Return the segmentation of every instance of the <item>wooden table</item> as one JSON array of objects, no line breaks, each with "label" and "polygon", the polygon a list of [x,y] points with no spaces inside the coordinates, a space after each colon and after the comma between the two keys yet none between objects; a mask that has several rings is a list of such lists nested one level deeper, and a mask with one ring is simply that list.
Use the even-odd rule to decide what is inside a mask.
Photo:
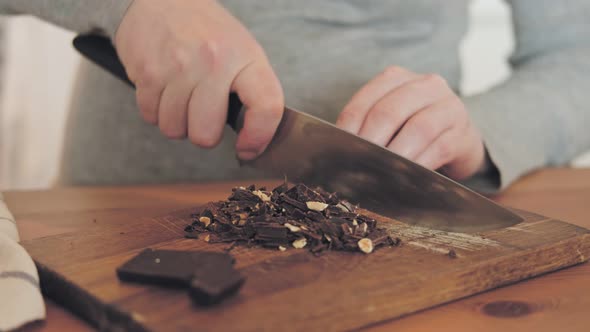
[{"label": "wooden table", "polygon": [[[553,331],[557,330],[586,331],[590,328],[590,264],[586,263],[513,285],[487,292],[399,319],[365,328],[369,331],[499,331]],[[197,186],[201,189],[218,190],[216,184],[199,185],[145,186],[136,187],[70,188],[36,192],[6,192],[7,203],[16,217],[23,240],[32,239],[68,232],[68,220],[75,218],[83,221],[119,209],[151,209],[155,211],[185,207],[195,198],[187,194]],[[520,180],[507,191],[494,199],[503,204],[535,212],[584,227],[590,228],[590,169],[547,169],[530,175]],[[43,323],[36,323],[26,327],[24,331],[63,331],[67,330],[90,331],[91,327],[51,302],[47,301],[47,320]],[[51,227],[44,226],[41,221],[48,218],[62,218],[64,222]],[[158,197],[157,204],[153,200],[145,200],[145,197]],[[151,202],[149,207],[144,206],[146,201]]]}]

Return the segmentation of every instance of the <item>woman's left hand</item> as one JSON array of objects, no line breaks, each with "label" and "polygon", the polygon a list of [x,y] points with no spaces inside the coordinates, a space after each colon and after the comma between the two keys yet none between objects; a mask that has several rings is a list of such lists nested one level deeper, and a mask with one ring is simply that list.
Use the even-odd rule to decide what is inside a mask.
[{"label": "woman's left hand", "polygon": [[457,180],[468,178],[484,168],[486,164],[485,148],[479,131],[472,122],[463,102],[453,91],[441,76],[432,74],[422,75],[396,66],[388,68],[361,88],[344,108],[337,121],[337,126],[384,147],[427,168],[440,171],[446,175]]}]

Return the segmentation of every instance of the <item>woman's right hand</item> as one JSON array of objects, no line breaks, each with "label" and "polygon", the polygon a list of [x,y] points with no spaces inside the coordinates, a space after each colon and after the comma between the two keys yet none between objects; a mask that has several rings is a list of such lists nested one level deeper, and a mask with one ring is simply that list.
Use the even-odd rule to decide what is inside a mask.
[{"label": "woman's right hand", "polygon": [[228,99],[230,92],[236,92],[247,109],[243,128],[239,134],[236,148],[239,158],[246,160],[254,158],[264,150],[274,134],[282,116],[284,99],[281,86],[262,48],[244,26],[215,0],[170,0],[164,1],[134,0],[121,22],[115,37],[115,45],[129,77],[136,87],[137,102],[145,121],[158,126],[164,135],[174,139],[189,138],[192,143],[201,147],[210,148],[216,146],[221,139],[227,115]]}]

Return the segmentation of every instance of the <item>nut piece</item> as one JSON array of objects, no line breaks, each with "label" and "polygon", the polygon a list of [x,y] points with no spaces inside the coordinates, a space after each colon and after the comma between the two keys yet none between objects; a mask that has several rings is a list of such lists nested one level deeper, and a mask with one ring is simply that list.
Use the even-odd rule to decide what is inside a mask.
[{"label": "nut piece", "polygon": [[354,226],[358,226],[358,222],[357,219],[353,219],[352,225]]},{"label": "nut piece", "polygon": [[308,209],[320,212],[324,211],[328,206],[328,204],[320,202],[314,201],[309,201],[305,203]]},{"label": "nut piece", "polygon": [[204,216],[203,216],[199,218],[199,221],[206,227],[208,227],[209,226],[211,222],[211,218]]},{"label": "nut piece", "polygon": [[373,250],[373,244],[371,240],[367,238],[364,238],[358,241],[358,246],[361,251],[367,254],[371,253]]},{"label": "nut piece", "polygon": [[285,223],[284,226],[289,229],[289,231],[293,232],[293,233],[301,231],[301,228],[297,226],[293,225],[289,223]]},{"label": "nut piece", "polygon": [[306,238],[301,238],[294,241],[293,240],[292,246],[297,249],[299,249],[303,248],[307,245],[307,241]]},{"label": "nut piece", "polygon": [[271,199],[268,195],[263,192],[259,190],[256,190],[251,192],[258,197],[264,202],[272,201],[271,200]]},{"label": "nut piece", "polygon": [[281,251],[286,251],[287,249],[287,248],[283,246],[279,246],[278,249]]},{"label": "nut piece", "polygon": [[205,242],[209,242],[210,240],[210,235],[209,234],[207,235],[206,236],[204,239]]},{"label": "nut piece", "polygon": [[368,229],[368,225],[366,223],[362,223],[359,227],[359,228],[363,235],[366,234],[366,233]]}]

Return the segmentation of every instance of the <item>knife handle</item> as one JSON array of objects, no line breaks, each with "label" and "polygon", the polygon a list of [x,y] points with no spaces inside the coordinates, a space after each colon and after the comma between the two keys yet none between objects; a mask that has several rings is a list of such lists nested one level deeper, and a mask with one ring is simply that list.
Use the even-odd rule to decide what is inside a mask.
[{"label": "knife handle", "polygon": [[[128,77],[125,69],[119,58],[113,45],[109,39],[105,37],[97,35],[78,35],[73,39],[73,44],[77,51],[94,63],[101,67],[132,87],[136,88]],[[237,133],[239,130],[238,122],[243,105],[236,93],[230,93],[229,97],[227,119],[226,123]]]}]

